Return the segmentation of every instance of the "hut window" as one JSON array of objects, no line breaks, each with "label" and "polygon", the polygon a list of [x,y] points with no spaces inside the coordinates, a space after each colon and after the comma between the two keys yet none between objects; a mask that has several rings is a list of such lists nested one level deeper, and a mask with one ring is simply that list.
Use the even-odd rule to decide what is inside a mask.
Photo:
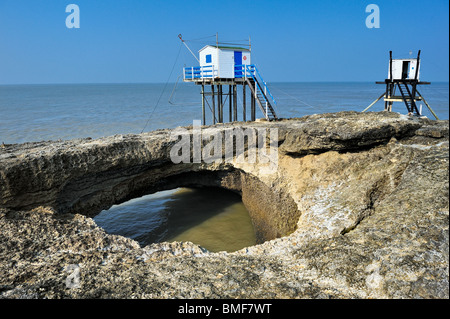
[{"label": "hut window", "polygon": [[211,63],[212,61],[211,54],[207,54],[209,55],[206,55],[206,63]]}]

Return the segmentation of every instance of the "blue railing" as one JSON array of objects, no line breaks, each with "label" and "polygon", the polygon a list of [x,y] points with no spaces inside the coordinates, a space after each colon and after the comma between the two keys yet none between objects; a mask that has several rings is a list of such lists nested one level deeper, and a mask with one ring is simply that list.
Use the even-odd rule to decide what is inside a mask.
[{"label": "blue railing", "polygon": [[213,65],[209,65],[211,66],[205,66],[199,67],[201,66],[193,67],[187,67],[183,68],[183,78],[186,80],[190,80],[208,78],[212,78],[216,76],[217,76],[217,70],[214,69]]},{"label": "blue railing", "polygon": [[[275,107],[277,104],[266,83],[263,79],[261,75],[255,65],[251,64],[252,65],[235,65],[234,70],[234,78],[252,78],[262,86],[263,93],[271,98]],[[183,76],[184,80],[209,79],[214,78],[218,76],[218,70],[212,65],[207,66],[185,67],[183,69]]]},{"label": "blue railing", "polygon": [[241,78],[254,77],[256,67],[253,65],[235,65],[234,72],[235,70],[235,78]]},{"label": "blue railing", "polygon": [[261,75],[255,65],[251,64],[252,65],[235,65],[235,77],[238,78],[245,78],[250,77],[261,84],[263,86],[264,94],[270,96],[275,106],[277,105],[276,101],[270,91],[266,83],[263,79]]}]

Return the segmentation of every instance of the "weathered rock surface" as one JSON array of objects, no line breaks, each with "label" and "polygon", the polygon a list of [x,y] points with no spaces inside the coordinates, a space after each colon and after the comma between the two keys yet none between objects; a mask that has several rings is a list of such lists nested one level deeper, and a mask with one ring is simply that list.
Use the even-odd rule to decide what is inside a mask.
[{"label": "weathered rock surface", "polygon": [[[369,113],[341,112],[273,122],[239,123],[211,126],[207,130],[222,132],[233,127],[278,128],[279,143],[278,170],[268,173],[258,165],[234,162],[223,164],[173,164],[168,155],[174,143],[170,138],[170,129],[137,135],[114,136],[96,140],[80,140],[9,145],[0,148],[0,297],[5,298],[331,298],[449,298],[449,283],[448,122],[411,118],[394,113]],[[163,243],[140,247],[136,241],[119,236],[106,234],[90,217],[115,203],[153,191],[188,185],[215,185],[239,192],[253,219],[262,243],[233,253],[212,253],[192,243]]]}]

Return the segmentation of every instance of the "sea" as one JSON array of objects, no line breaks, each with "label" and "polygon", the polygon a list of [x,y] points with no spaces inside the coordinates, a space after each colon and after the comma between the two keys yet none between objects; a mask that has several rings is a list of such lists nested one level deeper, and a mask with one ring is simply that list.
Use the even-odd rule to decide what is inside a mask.
[{"label": "sea", "polygon": [[[94,139],[119,134],[137,134],[158,129],[187,126],[202,118],[200,87],[190,83],[178,82],[155,84],[71,84],[0,85],[0,143],[9,144],[90,137]],[[234,251],[256,243],[251,222],[247,212],[238,195],[225,190],[204,188],[200,189],[178,188],[141,197],[103,211],[93,219],[109,233],[122,235],[135,239],[143,246],[160,241],[191,241],[211,251]],[[275,109],[279,118],[289,118],[322,113],[346,111],[362,111],[384,92],[385,86],[372,83],[328,83],[324,82],[308,83],[291,83],[268,83],[268,87],[276,102]],[[440,120],[449,119],[449,82],[434,82],[418,89]],[[418,102],[424,116],[435,119],[425,103]],[[394,102],[393,111],[406,114],[406,105]],[[378,101],[368,111],[383,111],[384,102]],[[211,124],[212,118],[207,106],[207,124]],[[242,93],[238,91],[238,108],[242,103]],[[238,120],[242,120],[242,114],[238,114]],[[257,113],[257,117],[262,117],[262,113]]]}]

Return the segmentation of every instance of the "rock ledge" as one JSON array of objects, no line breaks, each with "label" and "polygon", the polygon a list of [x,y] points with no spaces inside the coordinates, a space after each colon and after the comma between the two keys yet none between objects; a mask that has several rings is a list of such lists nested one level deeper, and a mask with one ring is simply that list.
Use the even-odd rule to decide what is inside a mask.
[{"label": "rock ledge", "polygon": [[[449,262],[448,122],[411,118],[394,113],[372,113],[340,112],[272,122],[236,123],[211,126],[204,129],[219,132],[235,127],[278,128],[279,140],[278,169],[268,175],[254,165],[234,162],[225,164],[174,164],[170,162],[169,151],[174,142],[169,139],[171,130],[163,130],[136,135],[113,136],[95,140],[86,139],[1,146],[0,154],[0,298],[449,298]],[[112,204],[147,193],[182,185],[213,185],[233,190],[241,194],[257,226],[262,243],[233,253],[212,253],[193,243],[162,243],[142,247],[131,239],[105,233],[90,217]]]}]

